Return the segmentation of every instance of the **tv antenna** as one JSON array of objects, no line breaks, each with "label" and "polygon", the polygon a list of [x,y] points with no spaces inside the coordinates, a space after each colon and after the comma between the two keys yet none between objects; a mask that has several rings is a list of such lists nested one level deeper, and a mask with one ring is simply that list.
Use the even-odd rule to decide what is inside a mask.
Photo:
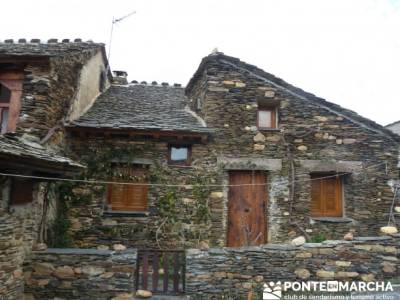
[{"label": "tv antenna", "polygon": [[110,65],[110,61],[111,51],[112,40],[113,36],[114,24],[116,24],[131,16],[137,12],[135,11],[133,11],[129,13],[128,14],[123,16],[119,18],[115,18],[113,15],[112,22],[110,36],[108,52],[108,65]]}]

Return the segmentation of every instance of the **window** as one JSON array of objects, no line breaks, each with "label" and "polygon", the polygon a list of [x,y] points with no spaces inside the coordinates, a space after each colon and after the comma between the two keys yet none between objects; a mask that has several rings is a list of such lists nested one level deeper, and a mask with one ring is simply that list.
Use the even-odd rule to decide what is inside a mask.
[{"label": "window", "polygon": [[323,174],[314,174],[310,177],[312,178],[311,185],[311,216],[316,217],[342,217],[342,179],[338,176],[325,178],[323,177],[332,176],[332,173],[327,173]]},{"label": "window", "polygon": [[105,91],[106,85],[106,72],[104,70],[100,70],[99,81],[99,92],[101,93]]},{"label": "window", "polygon": [[108,184],[108,191],[107,200],[109,209],[113,211],[148,211],[148,187],[147,183],[148,173],[148,168],[144,165],[139,165],[124,166],[116,166],[114,170],[118,176],[115,176],[113,180],[130,183],[134,183],[136,185]]},{"label": "window", "polygon": [[3,134],[7,132],[8,119],[9,109],[11,97],[11,91],[5,86],[0,83],[0,134]]},{"label": "window", "polygon": [[33,201],[33,181],[28,179],[13,179],[11,186],[10,197],[10,204],[13,205],[19,205],[29,203]]},{"label": "window", "polygon": [[20,100],[22,92],[22,83],[23,75],[21,72],[12,71],[0,72],[0,135],[9,132],[13,132],[16,130],[16,126],[20,111],[21,104]]},{"label": "window", "polygon": [[259,108],[257,115],[257,125],[259,129],[274,129],[277,127],[276,116],[277,112],[276,108],[272,107],[268,108]]},{"label": "window", "polygon": [[201,98],[197,98],[196,102],[196,106],[197,110],[201,110],[202,108],[202,102]]},{"label": "window", "polygon": [[179,145],[169,145],[169,153],[168,160],[169,164],[174,165],[185,165],[187,166],[191,164],[191,146]]}]

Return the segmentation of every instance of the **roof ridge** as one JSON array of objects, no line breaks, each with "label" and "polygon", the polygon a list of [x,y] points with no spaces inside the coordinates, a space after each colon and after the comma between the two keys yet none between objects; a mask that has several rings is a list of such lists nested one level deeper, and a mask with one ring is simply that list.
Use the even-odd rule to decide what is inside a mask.
[{"label": "roof ridge", "polygon": [[334,113],[346,118],[350,121],[358,125],[378,133],[383,134],[399,142],[399,137],[388,129],[372,120],[362,116],[356,112],[324,99],[293,85],[278,77],[254,65],[249,64],[235,57],[229,56],[221,52],[217,52],[204,57],[198,69],[188,83],[186,93],[191,89],[194,83],[207,63],[211,61],[218,61],[246,71],[262,80],[268,81],[271,84],[275,85],[276,87],[284,89],[293,95],[308,101],[312,101],[318,105]]},{"label": "roof ridge", "polygon": [[384,126],[385,127],[387,127],[398,124],[400,123],[400,120],[396,121],[395,121]]},{"label": "roof ridge", "polygon": [[124,86],[139,86],[158,87],[165,87],[176,88],[180,88],[184,89],[186,87],[181,85],[183,84],[178,83],[173,83],[163,82],[159,83],[156,81],[152,81],[148,83],[147,81],[141,81],[133,80],[126,85]]},{"label": "roof ridge", "polygon": [[104,43],[94,42],[91,40],[84,41],[80,38],[70,39],[63,39],[51,38],[46,41],[46,40],[42,41],[42,40],[37,38],[27,39],[23,38],[19,38],[14,41],[14,39],[5,39],[4,41],[0,41],[0,44],[39,44],[43,45],[52,44],[56,44],[75,43],[96,44],[103,44],[104,46]]}]

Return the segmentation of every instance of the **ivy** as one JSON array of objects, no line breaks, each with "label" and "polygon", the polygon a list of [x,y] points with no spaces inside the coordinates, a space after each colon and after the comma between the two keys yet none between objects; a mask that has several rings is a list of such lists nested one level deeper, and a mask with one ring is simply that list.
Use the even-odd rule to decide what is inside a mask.
[{"label": "ivy", "polygon": [[73,198],[72,188],[73,184],[69,182],[64,182],[60,183],[51,184],[50,188],[52,192],[58,200],[57,214],[55,219],[49,231],[49,240],[47,241],[50,247],[59,248],[63,248],[71,246],[72,242],[71,238],[68,232],[71,225],[71,223],[68,217],[68,207],[69,209],[68,201],[71,201]]}]

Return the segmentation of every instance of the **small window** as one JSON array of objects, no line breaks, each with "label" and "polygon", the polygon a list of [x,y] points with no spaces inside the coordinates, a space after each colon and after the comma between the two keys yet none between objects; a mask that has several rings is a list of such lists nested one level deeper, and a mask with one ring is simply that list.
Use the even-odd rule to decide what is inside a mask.
[{"label": "small window", "polygon": [[342,181],[340,177],[338,176],[331,177],[335,174],[329,173],[323,174],[314,174],[310,177],[312,178],[311,185],[311,216],[316,217],[343,217],[342,206]]},{"label": "small window", "polygon": [[196,99],[198,100],[196,102],[197,106],[197,110],[201,110],[202,108],[202,101],[200,97]]},{"label": "small window", "polygon": [[106,85],[106,72],[103,70],[100,71],[99,80],[99,92],[104,92]]},{"label": "small window", "polygon": [[13,179],[11,186],[10,197],[10,204],[13,205],[20,205],[29,203],[33,201],[33,182],[32,180],[22,179]]},{"label": "small window", "polygon": [[170,145],[169,148],[169,155],[168,160],[169,164],[174,165],[190,165],[191,161],[191,146],[177,145]]},{"label": "small window", "polygon": [[0,84],[0,103],[10,103],[11,95],[11,90],[6,87],[2,84]]},{"label": "small window", "polygon": [[277,111],[276,108],[261,108],[258,110],[257,119],[257,123],[258,128],[263,129],[274,129],[277,127],[276,120],[276,115]]},{"label": "small window", "polygon": [[16,71],[4,71],[0,73],[0,135],[9,132],[15,132],[21,106],[22,83],[23,77],[23,73]]},{"label": "small window", "polygon": [[132,185],[114,184],[109,184],[107,189],[108,193],[107,197],[108,207],[110,211],[129,211],[142,212],[148,210],[148,187],[147,183],[148,175],[148,168],[143,165],[133,165],[129,166],[116,166],[114,170],[116,174],[112,181],[118,181],[126,183],[132,183]]}]

